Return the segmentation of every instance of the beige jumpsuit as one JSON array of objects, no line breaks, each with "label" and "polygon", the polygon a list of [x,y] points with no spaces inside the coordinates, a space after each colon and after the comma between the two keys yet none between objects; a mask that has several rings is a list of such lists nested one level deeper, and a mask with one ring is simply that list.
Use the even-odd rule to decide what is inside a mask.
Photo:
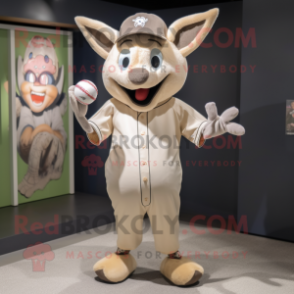
[{"label": "beige jumpsuit", "polygon": [[117,246],[125,250],[132,250],[138,247],[142,240],[143,217],[147,213],[149,217],[155,241],[156,250],[164,254],[173,253],[179,249],[179,223],[178,218],[180,206],[180,193],[182,177],[182,171],[179,154],[181,135],[199,147],[202,130],[207,120],[201,114],[179,99],[172,97],[149,112],[137,112],[121,102],[113,98],[109,100],[90,118],[89,122],[99,137],[100,143],[112,134],[112,142],[108,159],[105,164],[105,171],[108,193],[112,202],[116,219],[116,227],[118,235]]}]

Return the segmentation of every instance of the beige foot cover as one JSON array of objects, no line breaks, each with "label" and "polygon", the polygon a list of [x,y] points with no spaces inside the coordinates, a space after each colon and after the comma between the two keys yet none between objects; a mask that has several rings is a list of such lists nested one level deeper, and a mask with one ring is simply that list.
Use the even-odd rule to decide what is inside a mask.
[{"label": "beige foot cover", "polygon": [[160,268],[161,273],[170,281],[174,284],[180,286],[186,286],[191,285],[197,282],[202,276],[204,272],[203,267],[187,258],[188,257],[183,257],[180,259],[174,259],[167,257],[163,261]]},{"label": "beige foot cover", "polygon": [[114,283],[120,282],[126,279],[136,268],[137,264],[134,258],[131,254],[122,255],[118,255],[114,253],[109,256],[105,257],[97,262],[94,266],[93,269],[99,278],[104,281]]}]

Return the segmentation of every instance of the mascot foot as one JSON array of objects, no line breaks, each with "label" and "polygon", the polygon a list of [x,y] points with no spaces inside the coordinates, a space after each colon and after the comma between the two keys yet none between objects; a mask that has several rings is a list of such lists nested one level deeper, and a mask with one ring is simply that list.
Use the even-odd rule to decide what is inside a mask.
[{"label": "mascot foot", "polygon": [[99,261],[94,265],[93,269],[97,275],[100,279],[106,282],[113,283],[117,283],[123,281],[129,277],[133,273],[137,266],[137,264],[133,256],[128,251],[122,252],[124,251],[119,251],[109,256],[105,257]]},{"label": "mascot foot", "polygon": [[160,271],[169,281],[178,286],[189,286],[195,284],[202,276],[204,272],[203,267],[186,257],[181,257],[178,252],[173,254],[172,254],[165,258],[162,262],[160,269]]}]

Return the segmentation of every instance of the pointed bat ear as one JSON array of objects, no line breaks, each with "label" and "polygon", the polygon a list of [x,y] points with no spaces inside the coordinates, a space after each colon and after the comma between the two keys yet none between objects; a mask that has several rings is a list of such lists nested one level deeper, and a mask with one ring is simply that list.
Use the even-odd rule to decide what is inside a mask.
[{"label": "pointed bat ear", "polygon": [[188,56],[191,53],[198,48],[205,38],[210,31],[219,13],[219,9],[215,8],[205,12],[191,15],[181,18],[177,20],[171,24],[168,30],[167,35],[168,40],[174,43],[184,57]]},{"label": "pointed bat ear", "polygon": [[105,59],[108,57],[108,54],[117,40],[119,32],[102,22],[81,16],[75,17],[75,21],[79,28],[90,45],[96,53]]}]

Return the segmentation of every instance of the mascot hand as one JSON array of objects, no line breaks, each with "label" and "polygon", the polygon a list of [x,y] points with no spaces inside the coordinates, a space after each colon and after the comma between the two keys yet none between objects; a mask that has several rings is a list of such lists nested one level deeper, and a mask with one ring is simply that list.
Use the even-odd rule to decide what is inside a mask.
[{"label": "mascot hand", "polygon": [[28,160],[28,169],[27,173],[20,184],[18,188],[19,192],[28,198],[37,190],[41,190],[44,189],[48,182],[53,179],[59,179],[62,173],[62,168],[64,157],[64,150],[61,142],[55,135],[45,132],[41,133],[37,134],[32,143],[32,144]]},{"label": "mascot hand", "polygon": [[239,124],[230,121],[237,116],[239,112],[236,107],[232,107],[224,111],[221,116],[218,116],[217,108],[214,102],[205,104],[205,106],[208,117],[207,123],[203,129],[203,136],[205,140],[209,138],[218,136],[223,134],[227,132],[235,135],[240,136],[245,134],[245,130],[243,126]]},{"label": "mascot hand", "polygon": [[75,97],[74,92],[75,86],[71,86],[68,91],[69,95],[69,97],[72,109],[80,125],[86,133],[92,133],[93,131],[92,127],[91,126],[87,120],[85,116],[87,112],[89,106],[79,103]]}]

